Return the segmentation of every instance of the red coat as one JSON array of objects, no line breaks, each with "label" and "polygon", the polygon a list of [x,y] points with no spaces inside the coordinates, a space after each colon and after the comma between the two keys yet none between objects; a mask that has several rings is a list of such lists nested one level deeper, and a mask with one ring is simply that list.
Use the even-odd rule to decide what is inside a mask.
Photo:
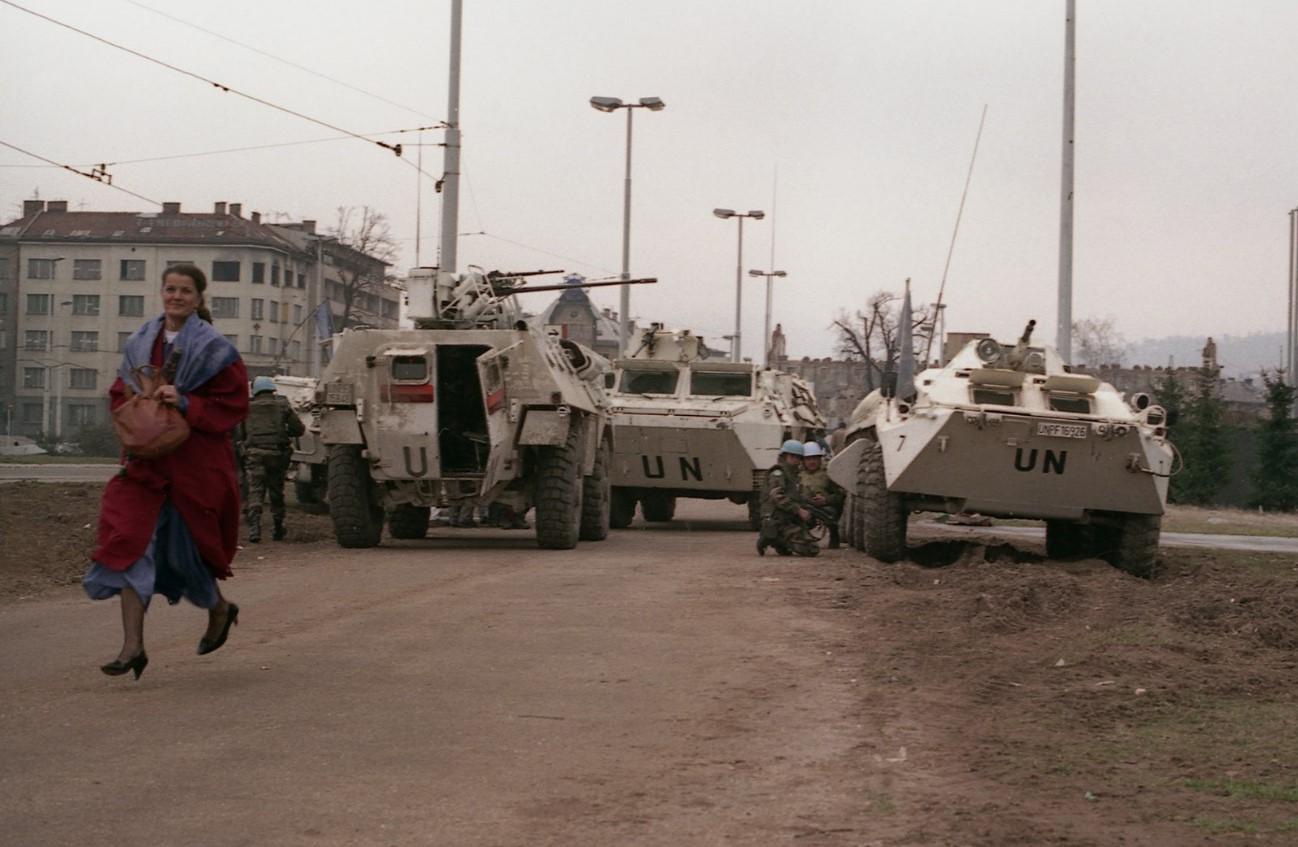
[{"label": "red coat", "polygon": [[[169,497],[185,523],[206,566],[220,579],[231,575],[230,564],[237,550],[240,514],[239,491],[230,432],[247,416],[249,403],[247,373],[240,358],[188,395],[185,417],[192,431],[189,437],[174,453],[155,459],[126,461],[124,473],[111,478],[103,493],[96,549],[91,558],[111,570],[125,570],[143,555],[153,535],[164,500]],[[114,410],[126,400],[124,383],[119,377],[110,389],[111,406]],[[153,350],[152,364],[162,367],[162,332]]]}]

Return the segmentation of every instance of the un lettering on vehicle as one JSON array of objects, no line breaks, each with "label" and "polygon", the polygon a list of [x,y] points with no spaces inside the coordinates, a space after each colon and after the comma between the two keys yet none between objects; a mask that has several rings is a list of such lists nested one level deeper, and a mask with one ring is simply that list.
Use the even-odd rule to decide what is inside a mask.
[{"label": "un lettering on vehicle", "polygon": [[[640,459],[645,478],[657,480],[666,478],[668,471],[673,470],[671,462],[660,455],[641,454]],[[697,481],[703,481],[703,472],[700,457],[678,456],[675,470],[679,473],[679,477],[682,482]]]}]

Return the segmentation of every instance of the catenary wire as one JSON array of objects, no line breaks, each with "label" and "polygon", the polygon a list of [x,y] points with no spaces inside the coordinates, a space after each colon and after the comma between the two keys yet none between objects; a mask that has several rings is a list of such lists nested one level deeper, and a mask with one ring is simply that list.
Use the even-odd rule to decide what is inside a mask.
[{"label": "catenary wire", "polygon": [[[0,3],[79,34],[152,63],[213,86],[224,92],[233,94],[276,110],[302,119],[354,138],[383,148],[400,157],[402,148],[400,144],[393,145],[383,141],[367,138],[363,135],[277,104],[254,95],[243,92],[219,82],[130,48],[20,5],[10,0],[0,0]],[[409,162],[412,167],[418,167]]]},{"label": "catenary wire", "polygon": [[239,41],[233,38],[206,28],[135,0],[124,0],[132,5],[252,52],[315,76],[387,104],[400,108],[408,112],[427,118],[439,120],[433,116],[414,108],[392,100],[316,70],[283,58],[270,52]]},{"label": "catenary wire", "polygon": [[16,151],[48,163],[75,174],[92,180],[104,185],[153,204],[161,206],[161,202],[114,184],[111,180],[111,176],[82,171],[69,165],[59,163],[55,161],[0,139],[0,144]]}]

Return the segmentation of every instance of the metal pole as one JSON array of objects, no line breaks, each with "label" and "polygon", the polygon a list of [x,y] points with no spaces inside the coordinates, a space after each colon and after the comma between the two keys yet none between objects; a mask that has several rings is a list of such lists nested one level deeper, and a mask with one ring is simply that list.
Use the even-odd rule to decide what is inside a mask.
[{"label": "metal pole", "polygon": [[745,215],[738,215],[738,244],[736,278],[736,304],[734,337],[732,345],[732,362],[742,362],[741,336],[742,301],[743,227]]},{"label": "metal pole", "polygon": [[43,389],[43,408],[41,432],[43,438],[48,438],[51,433],[50,422],[50,391],[52,375],[51,368],[47,360],[45,367],[45,377]]},{"label": "metal pole", "polygon": [[309,374],[313,377],[318,379],[321,374],[321,360],[322,356],[321,343],[323,339],[319,338],[318,323],[318,316],[314,313],[321,307],[324,290],[323,238],[316,237],[316,271],[312,290],[309,294],[309,305],[311,305],[311,317],[308,336],[310,347],[308,352],[309,368]]},{"label": "metal pole", "polygon": [[[632,180],[631,174],[632,162],[632,119],[634,109],[626,106],[626,151],[625,166],[621,280],[630,280],[630,231]],[[626,355],[630,333],[630,284],[620,285],[619,298],[619,355]]]},{"label": "metal pole", "polygon": [[421,241],[423,173],[422,155],[423,151],[423,132],[418,134],[418,141],[416,183],[417,188],[416,195],[416,224],[415,247],[415,267],[421,266]]},{"label": "metal pole", "polygon": [[54,432],[56,444],[62,441],[62,422],[63,418],[62,407],[62,399],[61,362],[54,368],[53,372],[55,379],[55,399],[54,422]]},{"label": "metal pole", "polygon": [[1064,75],[1064,108],[1063,121],[1059,266],[1056,348],[1065,363],[1071,363],[1072,331],[1072,276],[1073,242],[1074,161],[1075,44],[1076,0],[1067,0]]},{"label": "metal pole", "polygon": [[444,149],[443,186],[440,243],[439,270],[453,273],[456,269],[457,255],[458,205],[460,167],[460,130],[459,113],[462,15],[462,0],[452,0],[451,7],[450,55],[449,65],[446,144]]},{"label": "metal pole", "polygon": [[[1289,212],[1290,234],[1290,243],[1287,330],[1285,366],[1286,370],[1285,379],[1290,386],[1298,385],[1296,369],[1298,365],[1298,208]],[[1298,399],[1295,403],[1295,413],[1298,413]]]},{"label": "metal pole", "polygon": [[764,367],[769,369],[771,366],[771,359],[770,355],[771,345],[771,328],[772,306],[773,273],[769,272],[766,275],[766,287],[765,318],[764,322],[765,344]]}]

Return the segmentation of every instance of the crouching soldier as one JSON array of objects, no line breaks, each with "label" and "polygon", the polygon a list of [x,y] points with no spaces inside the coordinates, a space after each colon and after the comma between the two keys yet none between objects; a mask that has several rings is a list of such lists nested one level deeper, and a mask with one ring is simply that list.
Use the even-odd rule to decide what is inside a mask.
[{"label": "crouching soldier", "polygon": [[804,450],[803,445],[795,440],[787,440],[782,446],[778,462],[768,473],[763,493],[762,524],[757,544],[758,555],[765,555],[767,547],[773,547],[780,555],[815,556],[819,554],[819,546],[809,532],[813,517],[800,504],[799,474]]},{"label": "crouching soldier", "polygon": [[292,457],[292,439],[305,433],[305,427],[286,399],[276,394],[273,379],[260,375],[253,382],[253,398],[250,404],[248,417],[236,433],[236,439],[242,442],[245,473],[248,485],[248,497],[245,510],[248,526],[248,541],[258,543],[261,539],[261,518],[263,501],[269,497],[273,521],[273,540],[281,540],[286,536],[284,492],[285,478]]},{"label": "crouching soldier", "polygon": [[829,537],[829,549],[836,549],[840,548],[839,524],[846,493],[842,488],[831,480],[824,465],[824,450],[819,443],[813,441],[805,443],[802,465],[798,478],[801,495],[806,501],[832,517],[832,521],[825,522]]}]

